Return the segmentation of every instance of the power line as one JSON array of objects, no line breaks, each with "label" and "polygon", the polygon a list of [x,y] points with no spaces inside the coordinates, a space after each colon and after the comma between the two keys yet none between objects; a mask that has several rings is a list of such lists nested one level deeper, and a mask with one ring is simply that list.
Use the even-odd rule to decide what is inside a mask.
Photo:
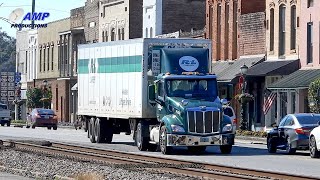
[{"label": "power line", "polygon": [[27,7],[32,5],[15,5],[13,6],[0,6],[3,7]]}]

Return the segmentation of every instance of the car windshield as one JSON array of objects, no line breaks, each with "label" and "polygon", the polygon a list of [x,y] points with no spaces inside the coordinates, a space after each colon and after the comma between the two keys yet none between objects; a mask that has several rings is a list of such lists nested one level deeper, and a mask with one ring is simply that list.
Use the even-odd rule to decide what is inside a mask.
[{"label": "car windshield", "polygon": [[216,79],[187,79],[189,80],[184,79],[178,80],[180,79],[176,79],[174,80],[167,80],[166,83],[167,95],[170,97],[175,97],[192,98],[211,99],[215,99],[217,96],[217,86]]},{"label": "car windshield", "polygon": [[38,113],[41,114],[54,114],[53,110],[49,109],[38,109]]},{"label": "car windshield", "polygon": [[311,125],[318,124],[318,123],[320,120],[320,116],[298,116],[297,118],[300,124],[307,125],[305,124]]}]

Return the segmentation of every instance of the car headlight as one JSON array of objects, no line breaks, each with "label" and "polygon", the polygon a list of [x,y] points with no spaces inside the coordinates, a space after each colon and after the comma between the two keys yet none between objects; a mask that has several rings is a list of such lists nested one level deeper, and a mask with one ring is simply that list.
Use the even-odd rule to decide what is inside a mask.
[{"label": "car headlight", "polygon": [[232,124],[228,124],[224,126],[222,130],[224,132],[232,131],[233,127],[232,128]]},{"label": "car headlight", "polygon": [[171,125],[172,131],[175,132],[185,132],[184,128],[178,125]]}]

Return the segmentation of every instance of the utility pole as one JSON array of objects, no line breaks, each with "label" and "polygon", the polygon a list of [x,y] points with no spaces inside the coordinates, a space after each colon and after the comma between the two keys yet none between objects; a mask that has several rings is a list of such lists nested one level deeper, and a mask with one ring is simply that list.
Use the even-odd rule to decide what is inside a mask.
[{"label": "utility pole", "polygon": [[[34,14],[35,10],[35,0],[32,0],[32,16]],[[32,29],[34,29],[34,21],[32,17],[31,25],[32,23],[31,28]]]}]

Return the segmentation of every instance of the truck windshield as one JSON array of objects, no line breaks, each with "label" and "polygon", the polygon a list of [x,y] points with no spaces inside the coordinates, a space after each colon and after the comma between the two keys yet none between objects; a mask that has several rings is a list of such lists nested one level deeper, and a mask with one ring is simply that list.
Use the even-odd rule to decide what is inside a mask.
[{"label": "truck windshield", "polygon": [[196,98],[207,99],[215,99],[217,96],[217,83],[215,79],[187,79],[189,80],[184,79],[182,80],[176,79],[174,80],[167,80],[166,84],[167,94],[170,97]]}]

